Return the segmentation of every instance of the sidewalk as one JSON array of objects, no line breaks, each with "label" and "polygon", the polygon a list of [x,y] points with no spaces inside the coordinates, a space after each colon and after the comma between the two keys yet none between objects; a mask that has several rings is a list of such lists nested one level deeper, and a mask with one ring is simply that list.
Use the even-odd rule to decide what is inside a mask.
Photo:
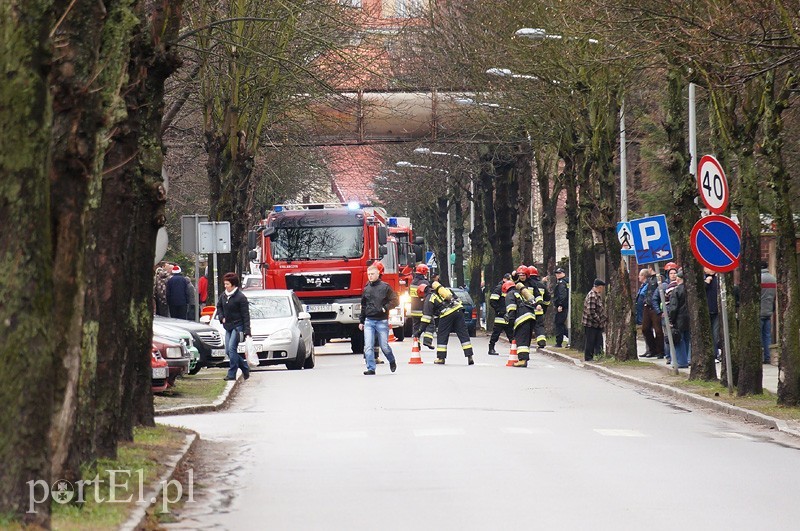
[{"label": "sidewalk", "polygon": [[[765,364],[762,365],[763,373],[762,385],[763,389],[771,392],[777,395],[778,377],[778,369],[777,365]],[[659,366],[667,367],[671,369],[673,367],[665,363],[665,359],[647,358],[640,357],[646,352],[646,345],[644,339],[637,338],[637,350],[640,361],[649,362]],[[679,369],[679,373],[689,375],[690,369]],[[721,364],[717,363],[717,375],[719,376],[721,369]]]}]

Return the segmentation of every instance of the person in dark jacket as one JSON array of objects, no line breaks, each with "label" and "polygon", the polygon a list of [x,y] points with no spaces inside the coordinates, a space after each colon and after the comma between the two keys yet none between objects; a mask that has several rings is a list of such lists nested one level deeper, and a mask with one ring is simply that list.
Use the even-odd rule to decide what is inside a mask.
[{"label": "person in dark jacket", "polygon": [[684,275],[682,268],[677,274],[677,284],[670,296],[668,304],[668,315],[671,326],[673,330],[673,340],[675,351],[675,360],[679,368],[688,368],[691,355],[690,338],[690,328],[689,315],[683,275]]},{"label": "person in dark jacket", "polygon": [[665,355],[664,344],[664,335],[660,317],[654,306],[653,299],[658,290],[658,279],[653,270],[648,267],[641,270],[639,274],[640,287],[637,296],[636,306],[637,314],[637,324],[641,324],[641,328],[647,347],[647,352],[642,357],[663,359]]},{"label": "person in dark jacket", "polygon": [[378,267],[372,265],[367,268],[367,273],[369,281],[363,290],[361,301],[361,311],[359,329],[364,332],[364,351],[367,368],[364,375],[374,375],[376,370],[375,351],[375,336],[378,336],[381,350],[389,361],[391,373],[396,371],[396,361],[388,341],[389,331],[388,317],[389,311],[399,305],[399,297],[389,285],[379,279],[380,273]]},{"label": "person in dark jacket", "polygon": [[240,282],[237,273],[229,272],[223,276],[224,291],[220,297],[217,306],[218,317],[226,332],[225,341],[226,352],[229,358],[229,370],[224,380],[235,380],[238,368],[241,368],[245,380],[249,378],[250,369],[244,355],[238,353],[238,346],[240,341],[251,335],[249,303],[246,297],[240,289]]},{"label": "person in dark jacket", "polygon": [[556,309],[556,313],[554,321],[555,325],[555,331],[556,347],[561,348],[563,345],[563,338],[568,337],[568,329],[566,324],[569,306],[569,285],[566,279],[566,274],[563,268],[560,267],[555,270],[555,275],[557,280],[555,285],[553,302]]},{"label": "person in dark jacket", "polygon": [[170,315],[171,317],[187,320],[189,307],[193,300],[192,287],[189,280],[183,275],[180,266],[175,265],[172,271],[172,275],[166,283],[166,297]]}]

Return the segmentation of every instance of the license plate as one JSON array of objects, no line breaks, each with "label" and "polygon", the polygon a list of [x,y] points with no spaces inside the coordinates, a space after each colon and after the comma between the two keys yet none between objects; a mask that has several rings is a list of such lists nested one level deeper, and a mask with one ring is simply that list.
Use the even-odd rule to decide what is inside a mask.
[{"label": "license plate", "polygon": [[309,304],[305,306],[308,313],[321,312],[333,312],[333,306],[329,304]]},{"label": "license plate", "polygon": [[224,357],[226,354],[225,350],[223,349],[212,349],[212,356],[215,357]]},{"label": "license plate", "polygon": [[168,371],[168,367],[161,367],[159,368],[153,368],[152,371],[152,378],[155,379],[162,379],[167,378]]},{"label": "license plate", "polygon": [[[246,351],[246,344],[240,343],[237,347],[237,352],[240,353],[245,353]],[[256,351],[260,352],[264,350],[263,344],[258,343],[254,343],[253,345]]]}]

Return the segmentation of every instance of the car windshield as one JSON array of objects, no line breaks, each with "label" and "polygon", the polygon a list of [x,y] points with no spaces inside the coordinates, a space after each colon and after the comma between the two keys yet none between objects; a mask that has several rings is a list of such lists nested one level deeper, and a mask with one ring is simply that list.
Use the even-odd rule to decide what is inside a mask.
[{"label": "car windshield", "polygon": [[472,305],[473,301],[471,297],[467,291],[460,289],[455,288],[451,291],[463,302],[467,304]]},{"label": "car windshield", "polygon": [[264,319],[290,317],[292,315],[290,298],[284,296],[274,296],[270,297],[248,298],[250,315],[250,319]]},{"label": "car windshield", "polygon": [[364,246],[363,226],[322,226],[320,227],[291,227],[277,228],[270,240],[272,258],[276,260],[317,260],[337,258],[357,258],[362,257]]},{"label": "car windshield", "polygon": [[246,276],[243,282],[242,289],[261,288],[262,286],[262,281],[261,277],[257,276]]}]

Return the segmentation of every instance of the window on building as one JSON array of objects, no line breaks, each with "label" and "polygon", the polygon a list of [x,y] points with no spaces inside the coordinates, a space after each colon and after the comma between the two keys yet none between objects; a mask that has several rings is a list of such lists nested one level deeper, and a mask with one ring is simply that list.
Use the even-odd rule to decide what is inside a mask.
[{"label": "window on building", "polygon": [[383,7],[383,12],[384,16],[399,18],[406,18],[417,17],[421,15],[428,5],[428,0],[384,0]]}]

